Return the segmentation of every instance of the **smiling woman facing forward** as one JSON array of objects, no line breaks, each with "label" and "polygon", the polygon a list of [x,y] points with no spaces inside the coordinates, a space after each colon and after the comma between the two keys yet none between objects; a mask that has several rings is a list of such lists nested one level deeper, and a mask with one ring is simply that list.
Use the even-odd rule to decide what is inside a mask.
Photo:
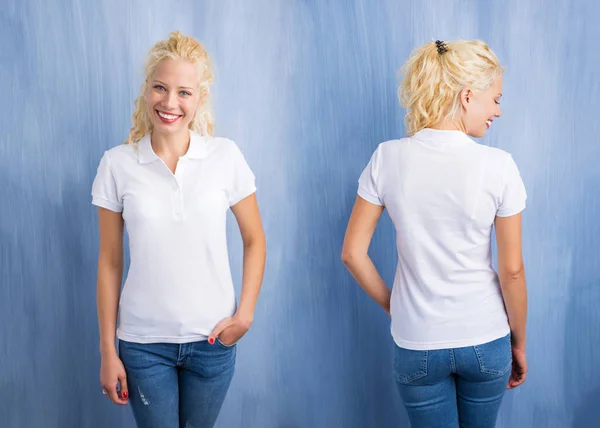
[{"label": "smiling woman facing forward", "polygon": [[[208,55],[202,46],[192,38],[175,32],[151,49],[145,66],[146,78],[136,102],[132,128],[127,143],[104,152],[92,188],[93,204],[99,207],[100,247],[98,266],[98,314],[100,330],[101,369],[100,377],[104,393],[116,404],[131,404],[138,426],[146,428],[213,427],[233,376],[237,342],[251,326],[262,280],[266,253],[265,240],[255,194],[254,176],[237,146],[230,140],[212,136],[213,124],[209,100],[212,69]],[[229,208],[234,214],[243,240],[244,258],[241,297],[237,305],[229,264],[226,237],[226,215]],[[125,225],[129,236],[131,264],[121,295],[121,281],[123,270],[123,233]],[[115,344],[115,333],[119,341],[118,353]]]}]

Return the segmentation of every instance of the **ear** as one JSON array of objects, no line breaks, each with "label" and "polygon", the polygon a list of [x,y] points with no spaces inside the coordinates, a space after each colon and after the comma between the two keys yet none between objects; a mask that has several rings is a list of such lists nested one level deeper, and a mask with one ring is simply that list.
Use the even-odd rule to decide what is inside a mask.
[{"label": "ear", "polygon": [[463,108],[466,108],[468,104],[472,101],[473,93],[473,91],[469,88],[465,88],[461,90],[460,94],[460,98],[461,104]]}]

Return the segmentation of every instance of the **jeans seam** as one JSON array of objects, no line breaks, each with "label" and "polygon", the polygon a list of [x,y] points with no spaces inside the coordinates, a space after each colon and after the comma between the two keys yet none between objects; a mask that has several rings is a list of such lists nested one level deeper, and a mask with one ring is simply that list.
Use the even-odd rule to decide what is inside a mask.
[{"label": "jeans seam", "polygon": [[[135,344],[134,342],[134,345],[139,345],[143,349],[140,351],[138,351],[141,356],[142,361],[146,367],[152,364],[153,364],[148,356],[148,352],[147,349],[142,346],[142,344]],[[155,387],[159,386],[154,379],[152,379],[152,383]],[[125,373],[126,371],[126,376],[130,376],[127,372],[127,368],[124,363]],[[128,343],[123,346],[128,347]],[[120,355],[118,356],[121,358],[121,362],[122,360],[122,356]]]},{"label": "jeans seam", "polygon": [[182,360],[182,350],[184,346],[184,344],[179,344],[178,349],[178,353],[176,362],[176,366],[178,366],[181,364]]}]

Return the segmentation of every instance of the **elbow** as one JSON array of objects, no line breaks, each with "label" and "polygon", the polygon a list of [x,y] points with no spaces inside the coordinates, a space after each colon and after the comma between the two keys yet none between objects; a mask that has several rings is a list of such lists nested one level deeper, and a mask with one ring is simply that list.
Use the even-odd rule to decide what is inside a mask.
[{"label": "elbow", "polygon": [[361,258],[363,255],[356,251],[348,249],[343,249],[341,255],[341,259],[345,266],[349,267],[354,264],[355,264],[356,260]]},{"label": "elbow", "polygon": [[115,271],[123,271],[124,261],[122,253],[118,252],[113,253],[101,253],[98,259],[98,267],[99,271],[106,271],[110,272]]},{"label": "elbow", "polygon": [[352,257],[350,253],[345,251],[342,251],[341,255],[341,259],[343,263],[347,266],[349,263]]},{"label": "elbow", "polygon": [[501,282],[512,283],[518,282],[524,279],[525,275],[525,269],[523,263],[517,264],[513,266],[509,266],[501,268],[499,272],[499,276],[501,277]]},{"label": "elbow", "polygon": [[246,237],[242,237],[243,241],[243,246],[245,250],[250,250],[257,249],[262,252],[266,252],[266,238],[263,232],[250,236]]}]

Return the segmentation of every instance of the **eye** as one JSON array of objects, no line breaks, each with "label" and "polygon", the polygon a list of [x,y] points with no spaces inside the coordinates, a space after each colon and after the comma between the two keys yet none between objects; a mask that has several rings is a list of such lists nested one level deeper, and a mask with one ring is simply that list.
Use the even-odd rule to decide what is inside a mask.
[{"label": "eye", "polygon": [[156,85],[155,84],[154,89],[156,89],[160,91],[165,90],[165,88],[161,85]]},{"label": "eye", "polygon": [[186,91],[180,91],[180,94],[183,96],[191,96],[192,94],[190,92]]}]

